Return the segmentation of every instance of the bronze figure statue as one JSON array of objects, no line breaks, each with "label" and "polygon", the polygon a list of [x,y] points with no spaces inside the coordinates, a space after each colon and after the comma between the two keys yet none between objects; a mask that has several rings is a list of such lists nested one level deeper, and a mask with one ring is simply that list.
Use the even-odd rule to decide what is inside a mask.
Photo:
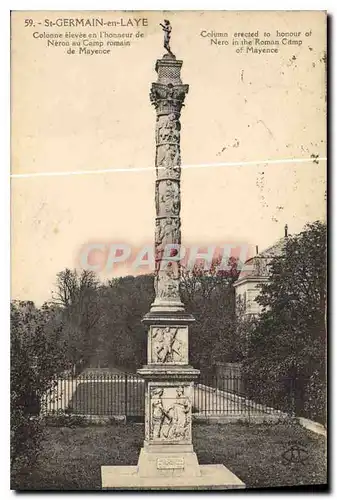
[{"label": "bronze figure statue", "polygon": [[173,56],[173,54],[171,51],[170,46],[170,42],[172,27],[169,21],[170,20],[164,20],[164,24],[160,23],[160,25],[162,28],[164,32],[164,47],[167,51],[169,55]]}]

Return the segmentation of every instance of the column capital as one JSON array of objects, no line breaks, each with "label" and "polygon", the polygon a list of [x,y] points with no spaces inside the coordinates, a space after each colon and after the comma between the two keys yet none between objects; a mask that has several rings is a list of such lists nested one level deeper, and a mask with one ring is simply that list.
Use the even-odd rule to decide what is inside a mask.
[{"label": "column capital", "polygon": [[151,84],[150,98],[151,102],[155,107],[158,116],[173,113],[179,115],[189,88],[188,84],[183,84],[182,82],[180,73],[183,62],[170,56],[165,56],[161,59],[157,60],[155,69],[158,75],[157,82]]},{"label": "column capital", "polygon": [[183,84],[175,85],[171,83],[166,84],[158,83],[152,83],[150,94],[150,101],[154,106],[157,112],[157,115],[180,114],[181,109],[184,104],[185,97],[188,91],[189,86]]}]

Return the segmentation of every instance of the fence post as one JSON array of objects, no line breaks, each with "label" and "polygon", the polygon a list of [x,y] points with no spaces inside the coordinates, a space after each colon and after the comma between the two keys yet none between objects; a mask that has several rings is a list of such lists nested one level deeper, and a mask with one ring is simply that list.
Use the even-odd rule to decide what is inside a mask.
[{"label": "fence post", "polygon": [[[251,409],[250,400],[247,406],[248,406],[248,424],[252,423],[251,422]],[[246,399],[246,395],[245,393],[245,397]],[[258,413],[257,411],[256,413]]]},{"label": "fence post", "polygon": [[218,392],[218,376],[216,372],[215,374],[215,396],[216,400],[215,405],[216,409],[215,407],[216,414],[218,414],[218,398],[220,398],[220,394]]},{"label": "fence post", "polygon": [[127,386],[128,382],[127,373],[125,373],[125,391],[124,395],[125,399],[125,409],[124,407],[125,412],[125,416],[127,419],[127,411],[128,407],[127,404],[128,392],[128,388]]},{"label": "fence post", "polygon": [[296,392],[297,390],[296,377],[293,377],[292,380],[292,408],[293,418],[297,417],[296,416],[297,410],[297,396]]}]

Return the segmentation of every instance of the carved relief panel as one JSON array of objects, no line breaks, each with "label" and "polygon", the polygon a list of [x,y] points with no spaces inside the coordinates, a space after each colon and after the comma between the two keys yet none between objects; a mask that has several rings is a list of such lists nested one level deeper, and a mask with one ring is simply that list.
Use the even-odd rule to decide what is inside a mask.
[{"label": "carved relief panel", "polygon": [[178,117],[175,113],[171,113],[167,115],[158,116],[156,126],[156,138],[157,144],[170,143],[179,143],[180,139],[180,134],[181,126]]},{"label": "carved relief panel", "polygon": [[148,362],[151,364],[188,364],[188,328],[184,326],[151,326],[148,339]]},{"label": "carved relief panel", "polygon": [[180,187],[177,181],[168,180],[164,180],[157,183],[156,188],[156,211],[157,215],[161,217],[170,216],[178,216],[180,212]]},{"label": "carved relief panel", "polygon": [[165,144],[158,147],[157,150],[156,164],[157,170],[157,178],[160,179],[165,178],[169,178],[179,180],[181,173],[181,162],[180,149],[179,144]]},{"label": "carved relief panel", "polygon": [[167,248],[166,255],[177,255],[178,250],[179,252],[181,238],[180,229],[180,218],[166,218],[162,219],[156,219],[155,242],[155,252],[156,270],[159,266],[158,262],[162,260],[165,250],[166,245],[176,245],[178,248]]},{"label": "carved relief panel", "polygon": [[155,246],[163,248],[167,244],[180,244],[181,240],[181,234],[180,229],[181,223],[180,218],[168,218],[156,219],[155,234]]},{"label": "carved relief panel", "polygon": [[175,386],[149,384],[149,411],[148,436],[146,436],[149,441],[171,443],[169,442],[191,443],[191,424],[192,402],[192,385],[173,385]]},{"label": "carved relief panel", "polygon": [[155,283],[156,297],[161,299],[165,301],[176,301],[180,302],[180,286],[179,274],[180,272],[178,263],[173,263],[169,262],[167,268],[159,267],[162,261],[157,261],[156,264],[159,268],[156,276]]}]

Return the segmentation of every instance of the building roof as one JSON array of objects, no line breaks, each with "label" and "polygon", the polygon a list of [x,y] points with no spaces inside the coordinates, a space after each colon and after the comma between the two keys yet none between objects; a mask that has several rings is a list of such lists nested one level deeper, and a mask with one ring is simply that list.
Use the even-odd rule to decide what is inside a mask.
[{"label": "building roof", "polygon": [[[237,284],[243,280],[249,278],[261,278],[268,277],[270,272],[269,269],[269,265],[272,259],[282,255],[287,239],[287,237],[283,237],[274,244],[255,256],[249,259],[245,263],[245,265],[241,271],[238,279],[235,284]],[[244,269],[246,265],[251,266],[247,269]]]}]

